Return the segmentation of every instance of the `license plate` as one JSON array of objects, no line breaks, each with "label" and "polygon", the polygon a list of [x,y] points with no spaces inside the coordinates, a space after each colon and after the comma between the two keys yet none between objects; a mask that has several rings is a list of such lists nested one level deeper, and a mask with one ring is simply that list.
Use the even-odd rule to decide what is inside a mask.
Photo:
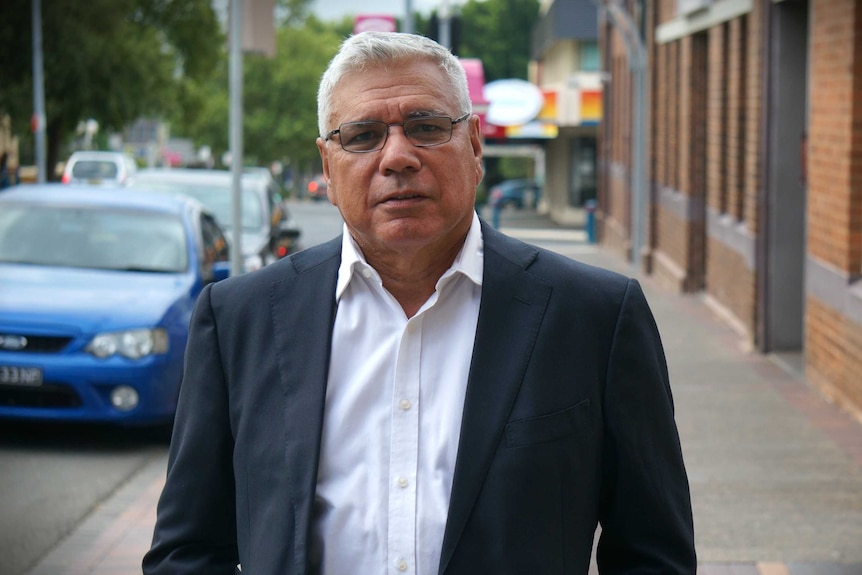
[{"label": "license plate", "polygon": [[27,386],[40,386],[43,382],[42,368],[29,367],[5,366],[0,365],[0,384]]}]

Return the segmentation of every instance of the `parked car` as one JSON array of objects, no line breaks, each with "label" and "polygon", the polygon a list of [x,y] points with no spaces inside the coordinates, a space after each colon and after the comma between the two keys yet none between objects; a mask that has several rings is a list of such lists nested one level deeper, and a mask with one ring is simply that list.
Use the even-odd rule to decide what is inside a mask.
[{"label": "parked car", "polygon": [[[242,224],[240,239],[245,271],[254,271],[298,249],[301,231],[284,204],[271,190],[267,180],[253,173],[242,174],[241,182]],[[233,174],[224,170],[185,169],[144,169],[139,171],[132,188],[141,190],[185,194],[197,199],[212,211],[220,225],[225,231],[229,242],[233,242]]]},{"label": "parked car", "polygon": [[488,195],[490,204],[492,208],[496,207],[503,208],[507,206],[511,206],[519,209],[524,208],[535,208],[541,195],[542,187],[536,182],[529,179],[513,179],[503,181],[491,187]]},{"label": "parked car", "polygon": [[190,317],[195,300],[206,284],[226,278],[230,269],[227,241],[212,215],[198,201],[188,198],[136,193],[124,188],[112,189],[47,184],[19,186],[0,193],[0,418],[139,424],[170,423],[176,407]]},{"label": "parked car", "polygon": [[243,172],[253,177],[258,177],[264,182],[275,202],[277,203],[283,201],[283,194],[284,190],[273,175],[269,168],[263,167],[245,167]]},{"label": "parked car", "polygon": [[308,196],[314,200],[318,201],[327,200],[327,195],[328,185],[323,175],[319,174],[310,180],[307,187]]},{"label": "parked car", "polygon": [[131,183],[137,171],[137,164],[133,156],[125,153],[105,151],[78,151],[73,153],[66,162],[61,180],[63,184],[118,185],[127,185]]}]

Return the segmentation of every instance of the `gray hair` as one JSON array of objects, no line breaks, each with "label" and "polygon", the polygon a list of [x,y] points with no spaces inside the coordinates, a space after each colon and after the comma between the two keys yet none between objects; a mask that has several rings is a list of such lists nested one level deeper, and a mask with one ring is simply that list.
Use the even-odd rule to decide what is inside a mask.
[{"label": "gray hair", "polygon": [[339,50],[330,62],[320,82],[318,93],[318,123],[321,137],[325,137],[332,112],[331,108],[333,91],[340,80],[348,73],[360,71],[378,64],[408,60],[429,60],[438,64],[445,73],[461,108],[459,115],[471,111],[472,107],[465,70],[456,57],[446,48],[430,39],[419,35],[402,33],[369,31],[350,36],[342,44]]}]

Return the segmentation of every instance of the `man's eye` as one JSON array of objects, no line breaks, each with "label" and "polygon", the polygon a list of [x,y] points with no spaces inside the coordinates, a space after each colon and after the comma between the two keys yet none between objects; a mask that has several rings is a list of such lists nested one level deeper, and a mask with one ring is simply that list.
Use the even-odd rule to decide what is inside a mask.
[{"label": "man's eye", "polygon": [[429,122],[417,122],[412,125],[409,130],[411,133],[422,134],[432,134],[436,132],[443,131],[444,129],[439,123]]},{"label": "man's eye", "polygon": [[348,139],[347,143],[352,144],[356,144],[372,142],[378,140],[382,137],[382,133],[379,129],[371,128],[361,128],[350,132],[348,135]]}]

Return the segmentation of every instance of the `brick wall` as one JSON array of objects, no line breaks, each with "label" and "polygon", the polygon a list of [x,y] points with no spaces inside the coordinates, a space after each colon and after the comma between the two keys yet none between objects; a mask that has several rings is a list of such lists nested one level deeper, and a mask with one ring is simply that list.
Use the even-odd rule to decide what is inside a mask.
[{"label": "brick wall", "polygon": [[728,135],[728,93],[733,91],[728,78],[727,37],[727,27],[722,25],[711,28],[708,32],[709,44],[708,64],[707,129],[707,153],[709,160],[707,168],[707,205],[718,213],[727,213],[727,193]]},{"label": "brick wall", "polygon": [[[610,40],[602,44],[610,46],[609,53],[604,55],[606,65],[610,70],[614,80],[608,87],[610,108],[605,115],[609,122],[602,132],[602,138],[609,140],[609,152],[601,160],[603,177],[599,184],[599,211],[597,215],[599,238],[602,244],[619,253],[623,258],[628,259],[631,244],[630,227],[630,196],[632,86],[625,46],[621,36],[609,24],[601,30],[604,40]],[[606,149],[602,141],[602,149]]]},{"label": "brick wall", "polygon": [[[757,237],[764,180],[764,54],[765,2],[754,1],[751,11],[703,31],[661,44],[650,43],[651,93],[650,165],[652,198],[652,274],[679,290],[697,289],[698,265],[703,266],[704,289],[709,303],[720,307],[726,320],[745,332],[753,344],[764,312],[758,309]],[[807,246],[805,336],[806,375],[812,383],[862,418],[862,3],[858,0],[809,0],[809,115],[807,161]],[[630,222],[628,176],[630,161],[631,83],[623,47],[616,37],[613,53],[613,97],[606,112],[615,125],[606,195],[609,203],[607,243],[625,249]],[[657,0],[649,3],[649,27],[676,19],[677,0]],[[706,238],[699,227],[708,222]],[[702,209],[709,217],[697,220]]]},{"label": "brick wall", "polygon": [[751,344],[755,330],[756,280],[755,272],[739,252],[729,248],[726,243],[710,237],[708,244],[709,264],[707,268],[707,292],[713,303],[723,310],[723,315],[731,317],[733,325],[741,328],[743,338]]},{"label": "brick wall", "polygon": [[[654,173],[655,186],[659,191],[655,207],[653,268],[658,278],[675,290],[683,291],[686,280],[685,262],[688,258],[685,217],[669,208],[662,199],[669,193],[679,192],[681,184],[686,177],[687,147],[684,131],[687,118],[681,111],[688,99],[683,70],[683,46],[681,42],[671,42],[654,48],[653,53],[665,82],[661,92],[654,104],[662,106],[661,128],[653,130],[650,146],[652,153],[661,164]],[[663,20],[662,13],[657,18]]]},{"label": "brick wall", "polygon": [[825,272],[837,287],[825,292],[809,286],[806,299],[805,336],[807,376],[822,390],[862,418],[862,324],[858,315],[847,310],[862,308],[862,293],[854,290],[853,285],[862,282],[862,141],[862,22],[859,3],[853,0],[812,0],[810,28],[810,76],[811,96],[808,139],[808,236],[809,276],[815,268],[822,277]]},{"label": "brick wall", "polygon": [[858,236],[855,247],[851,241],[852,217],[859,213],[858,191],[855,195],[852,190],[859,187],[862,164],[857,156],[862,150],[862,140],[854,147],[854,138],[862,137],[862,129],[855,125],[862,120],[862,114],[859,110],[862,93],[854,91],[859,80],[858,59],[862,53],[853,49],[858,43],[856,25],[857,3],[853,0],[836,0],[825,2],[820,0],[812,14],[811,33],[811,61],[810,66],[812,95],[808,151],[810,160],[808,168],[810,186],[808,248],[810,255],[851,274],[859,274],[860,258]]},{"label": "brick wall", "polygon": [[763,7],[761,2],[755,2],[753,11],[746,17],[746,24],[744,32],[746,45],[744,67],[744,87],[742,88],[744,112],[744,120],[740,128],[743,134],[744,148],[742,154],[744,165],[742,172],[743,183],[742,214],[746,225],[753,233],[757,234],[758,196],[762,180],[761,135],[762,80],[761,75],[762,67]]},{"label": "brick wall", "polygon": [[747,20],[751,16],[746,15],[713,27],[708,31],[707,142],[707,205],[712,216],[708,231],[705,289],[712,305],[721,308],[723,317],[729,317],[751,344],[755,335],[756,275],[752,261],[728,243],[727,237],[744,233],[738,226],[745,216],[744,187],[747,165],[745,161],[747,119],[759,106],[759,101],[752,97],[749,101],[755,110],[746,105],[747,37],[745,33]]},{"label": "brick wall", "polygon": [[[746,105],[747,65],[748,44],[746,33],[749,15],[730,21],[726,26],[727,31],[726,68],[727,89],[726,94],[726,176],[725,183],[727,196],[724,210],[737,220],[741,220],[745,217],[744,186],[745,181],[746,121],[749,110]],[[759,101],[753,100],[754,112],[759,109]]]},{"label": "brick wall", "polygon": [[664,89],[660,89],[657,117],[663,126],[652,132],[651,149],[655,163],[660,163],[654,174],[654,186],[657,191],[653,239],[655,243],[652,267],[658,277],[665,280],[675,289],[688,292],[701,290],[704,286],[706,247],[704,241],[705,199],[709,177],[706,159],[708,142],[706,113],[704,103],[707,97],[706,54],[708,42],[703,33],[654,47],[653,54],[657,61],[656,68],[665,80]]},{"label": "brick wall", "polygon": [[809,297],[806,302],[806,377],[827,396],[862,421],[862,352],[862,325],[851,321],[832,308],[825,305],[815,298]]}]

